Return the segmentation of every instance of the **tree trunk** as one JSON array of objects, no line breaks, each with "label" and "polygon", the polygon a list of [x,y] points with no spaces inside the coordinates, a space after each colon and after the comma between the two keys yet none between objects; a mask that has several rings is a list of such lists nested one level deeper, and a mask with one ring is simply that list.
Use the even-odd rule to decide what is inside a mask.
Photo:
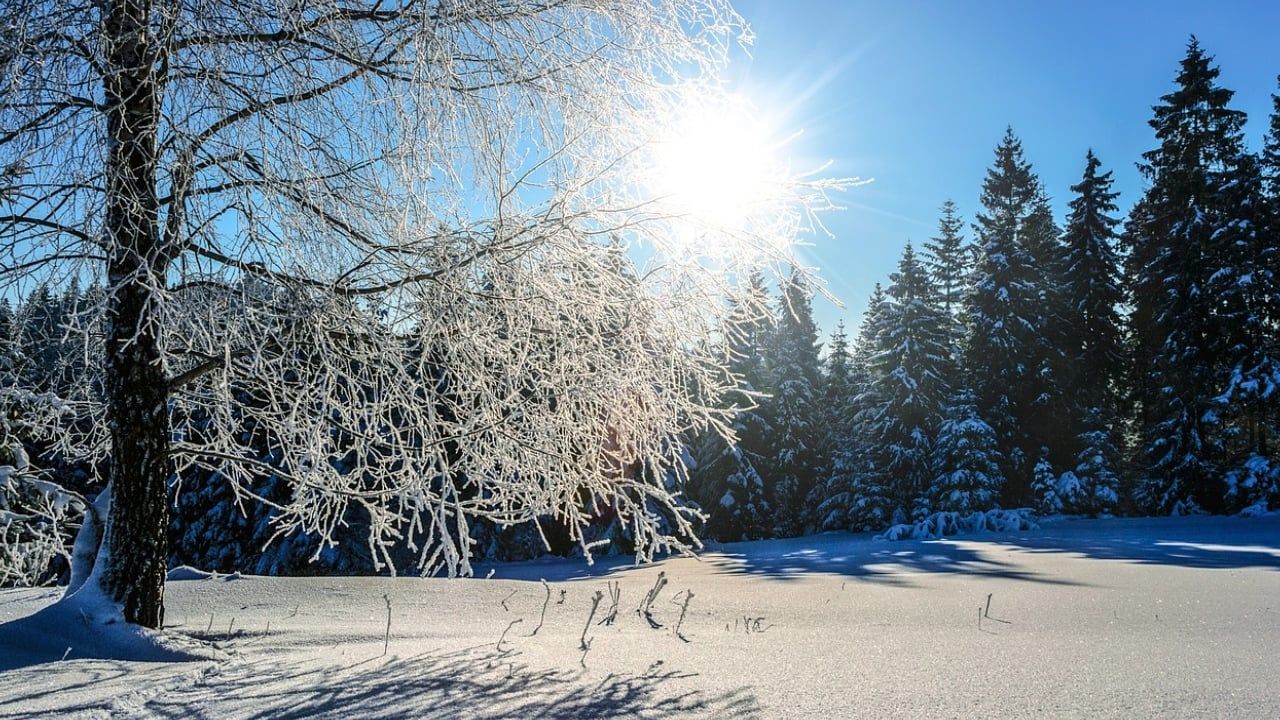
[{"label": "tree trunk", "polygon": [[101,574],[103,590],[122,605],[125,621],[157,629],[163,624],[163,595],[167,556],[166,482],[170,473],[166,377],[159,348],[157,294],[164,280],[166,265],[159,248],[156,181],[158,97],[155,72],[158,63],[148,24],[153,6],[149,0],[118,0],[107,4],[103,27],[107,53],[105,92],[107,111],[107,179],[106,238],[108,254],[109,325],[106,341],[106,374],[107,414],[111,439],[110,475],[112,494],[99,563],[106,563]]}]

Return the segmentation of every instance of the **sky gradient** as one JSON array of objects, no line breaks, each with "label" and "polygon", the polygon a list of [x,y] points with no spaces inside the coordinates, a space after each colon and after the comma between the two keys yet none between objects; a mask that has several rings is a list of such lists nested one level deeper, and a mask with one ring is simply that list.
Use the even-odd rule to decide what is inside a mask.
[{"label": "sky gradient", "polygon": [[804,131],[790,147],[796,168],[833,162],[827,174],[875,179],[835,198],[848,209],[826,217],[834,239],[818,238],[804,252],[845,308],[818,299],[814,311],[824,334],[842,317],[854,331],[874,282],[886,280],[908,238],[918,246],[935,233],[939,206],[950,196],[970,223],[977,208],[983,176],[1006,126],[1012,126],[1051,196],[1060,223],[1090,147],[1114,174],[1123,213],[1144,188],[1135,164],[1155,143],[1148,121],[1157,98],[1170,91],[1189,37],[1193,32],[1221,69],[1220,83],[1236,91],[1233,107],[1248,112],[1247,140],[1254,149],[1260,146],[1280,68],[1280,3],[1273,0],[1206,2],[1050,1],[942,0],[740,0],[735,4],[756,32],[755,46],[735,59],[729,74],[732,88],[748,96],[786,128]]}]

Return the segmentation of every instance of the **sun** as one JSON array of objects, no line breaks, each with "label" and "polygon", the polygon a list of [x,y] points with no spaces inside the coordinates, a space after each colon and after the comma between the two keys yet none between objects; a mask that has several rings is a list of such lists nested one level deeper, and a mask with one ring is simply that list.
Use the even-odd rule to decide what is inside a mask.
[{"label": "sun", "polygon": [[688,104],[669,126],[657,144],[654,156],[652,186],[664,208],[673,214],[686,217],[707,229],[730,231],[745,230],[757,213],[765,212],[784,184],[786,173],[777,155],[778,143],[772,136],[769,125],[744,99],[732,97],[712,102],[695,102]]}]

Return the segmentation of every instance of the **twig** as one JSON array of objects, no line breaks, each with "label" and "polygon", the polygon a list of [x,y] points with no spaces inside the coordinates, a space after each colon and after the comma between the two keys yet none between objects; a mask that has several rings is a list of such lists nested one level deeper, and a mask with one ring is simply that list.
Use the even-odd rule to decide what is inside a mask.
[{"label": "twig", "polygon": [[521,618],[517,618],[509,623],[509,624],[500,636],[496,647],[499,652],[506,652],[502,649],[502,645],[508,632],[516,625],[524,620]]},{"label": "twig", "polygon": [[619,606],[620,594],[620,581],[613,583],[608,583],[607,585],[611,601],[611,604],[599,624],[611,625],[615,622]]},{"label": "twig", "polygon": [[565,602],[567,593],[567,589],[561,589],[559,598],[557,604],[562,606]]},{"label": "twig", "polygon": [[513,590],[508,596],[501,601],[502,606],[506,612],[511,612],[506,602],[517,594],[519,590]]},{"label": "twig", "polygon": [[546,612],[550,601],[551,594],[551,590],[545,579],[540,579],[541,582],[546,592],[546,596],[544,600],[544,604],[542,608],[540,619],[538,624],[533,630],[530,635],[530,637],[535,636],[544,624]]},{"label": "twig", "polygon": [[1011,621],[1005,620],[999,618],[991,617],[989,614],[989,610],[991,603],[993,593],[989,593],[986,602],[986,606],[982,613],[982,617],[1002,623],[1007,624],[1012,624]]},{"label": "twig", "polygon": [[386,605],[387,615],[387,619],[384,637],[384,650],[382,656],[385,657],[388,652],[389,646],[389,640],[392,612],[392,608],[390,599],[388,594],[384,594],[384,601]]},{"label": "twig", "polygon": [[586,635],[592,623],[595,614],[603,597],[603,592],[597,590],[593,597],[591,609],[583,630],[580,641],[580,648],[582,651],[582,655],[580,659],[580,663],[585,669],[585,657],[591,646],[591,640],[588,640]]},{"label": "twig", "polygon": [[665,571],[660,571],[654,586],[646,594],[637,610],[637,614],[645,618],[653,629],[658,629],[663,626],[654,619],[651,613],[651,606],[667,582],[665,575]]},{"label": "twig", "polygon": [[690,642],[681,632],[681,626],[686,615],[688,606],[694,595],[691,590],[686,590],[684,601],[681,608],[681,612],[674,629],[674,633],[676,637],[687,643]]}]

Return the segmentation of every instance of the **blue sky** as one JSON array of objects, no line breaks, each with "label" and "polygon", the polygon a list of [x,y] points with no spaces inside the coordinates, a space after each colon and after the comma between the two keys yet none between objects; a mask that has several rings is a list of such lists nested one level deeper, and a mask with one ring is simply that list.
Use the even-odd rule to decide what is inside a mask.
[{"label": "blue sky", "polygon": [[804,252],[845,305],[843,310],[819,299],[814,310],[825,331],[841,316],[854,327],[874,283],[886,279],[908,238],[918,245],[935,231],[938,205],[953,197],[969,222],[977,206],[982,178],[1006,125],[1012,125],[1052,197],[1060,220],[1090,146],[1114,173],[1123,212],[1143,188],[1134,162],[1155,143],[1147,123],[1152,105],[1171,88],[1190,33],[1195,33],[1222,70],[1221,83],[1237,92],[1233,106],[1249,113],[1248,142],[1260,146],[1280,68],[1280,3],[1275,0],[1198,2],[952,0],[738,0],[736,5],[757,34],[753,49],[735,60],[730,74],[732,86],[802,135],[790,148],[798,167],[832,160],[831,174],[875,179],[837,198],[848,209],[826,218],[836,239],[819,238]]}]

